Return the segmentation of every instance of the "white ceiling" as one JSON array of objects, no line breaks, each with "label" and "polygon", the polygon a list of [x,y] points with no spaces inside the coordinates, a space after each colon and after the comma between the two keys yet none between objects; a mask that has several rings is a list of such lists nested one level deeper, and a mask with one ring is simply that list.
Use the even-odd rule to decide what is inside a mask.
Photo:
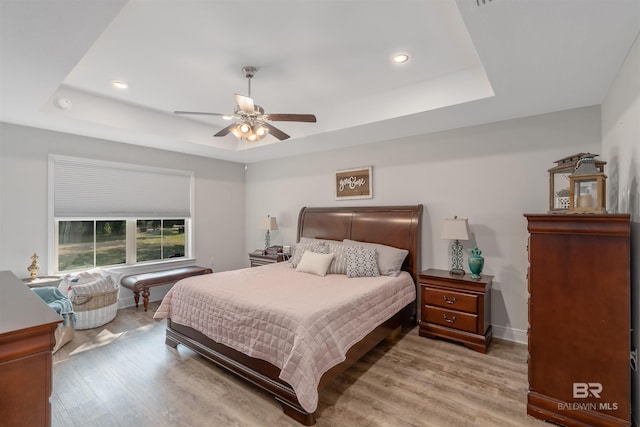
[{"label": "white ceiling", "polygon": [[[552,111],[600,104],[640,29],[640,0],[245,0],[129,0],[0,0],[0,121],[241,162],[250,162],[373,142]],[[219,139],[211,136],[229,123],[218,117],[176,116],[172,110],[232,113],[235,93],[247,94],[247,84],[240,69],[248,64],[258,68],[250,95],[269,113],[314,113],[317,124],[278,122],[273,123],[292,137],[282,143],[270,135],[259,143],[238,142],[231,134]],[[400,51],[408,52],[412,59],[404,65],[392,65],[390,57]],[[115,79],[126,80],[130,86],[126,91],[112,89],[110,82]],[[57,108],[56,101],[62,98],[72,101],[68,110]]]}]

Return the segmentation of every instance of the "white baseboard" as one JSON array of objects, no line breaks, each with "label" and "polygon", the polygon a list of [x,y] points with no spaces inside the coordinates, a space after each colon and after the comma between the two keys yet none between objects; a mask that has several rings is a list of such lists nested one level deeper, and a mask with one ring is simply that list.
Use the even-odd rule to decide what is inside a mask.
[{"label": "white baseboard", "polygon": [[493,335],[494,337],[505,340],[527,345],[528,343],[528,334],[526,330],[523,330],[505,327],[504,326],[492,325]]}]

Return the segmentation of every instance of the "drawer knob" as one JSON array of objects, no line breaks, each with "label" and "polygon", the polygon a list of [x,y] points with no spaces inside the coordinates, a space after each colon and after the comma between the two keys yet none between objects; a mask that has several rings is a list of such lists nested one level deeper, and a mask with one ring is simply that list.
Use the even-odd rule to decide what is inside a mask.
[{"label": "drawer knob", "polygon": [[454,297],[450,298],[450,299],[443,295],[443,300],[448,304],[454,304],[456,301],[456,297]]},{"label": "drawer knob", "polygon": [[443,319],[448,323],[454,323],[456,319],[456,316],[452,316],[451,318],[448,318],[446,314],[443,314]]}]

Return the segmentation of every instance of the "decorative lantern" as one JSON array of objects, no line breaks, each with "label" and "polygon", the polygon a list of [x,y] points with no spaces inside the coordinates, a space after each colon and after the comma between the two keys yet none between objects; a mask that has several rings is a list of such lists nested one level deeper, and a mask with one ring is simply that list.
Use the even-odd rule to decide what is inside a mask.
[{"label": "decorative lantern", "polygon": [[597,155],[587,153],[581,157],[577,164],[577,168],[573,174],[569,175],[570,203],[568,213],[606,213],[606,175],[602,172],[598,170],[594,159]]},{"label": "decorative lantern", "polygon": [[[569,176],[573,173],[580,158],[589,153],[578,153],[559,160],[555,161],[556,165],[548,170],[549,174],[549,206],[548,213],[567,213],[570,203],[570,196]],[[599,172],[604,172],[604,165],[607,163],[603,161],[595,161],[595,165]]]}]

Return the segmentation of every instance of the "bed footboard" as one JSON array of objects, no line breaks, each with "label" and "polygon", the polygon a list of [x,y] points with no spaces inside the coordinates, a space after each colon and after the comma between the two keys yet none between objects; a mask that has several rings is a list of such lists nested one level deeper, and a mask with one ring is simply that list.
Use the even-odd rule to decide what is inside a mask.
[{"label": "bed footboard", "polygon": [[[178,324],[167,319],[166,337],[165,344],[176,349],[178,344],[182,344],[220,366],[236,374],[273,395],[282,405],[284,414],[307,426],[315,425],[316,420],[316,414],[307,412],[300,406],[295,392],[290,385],[279,379],[280,370],[275,366],[265,361],[253,358],[212,340],[194,329]],[[375,329],[352,347],[347,353],[345,361],[328,370],[321,378],[318,389],[320,391],[365,354],[390,335],[399,327],[411,324],[411,316],[416,305],[412,302],[390,319]]]}]

